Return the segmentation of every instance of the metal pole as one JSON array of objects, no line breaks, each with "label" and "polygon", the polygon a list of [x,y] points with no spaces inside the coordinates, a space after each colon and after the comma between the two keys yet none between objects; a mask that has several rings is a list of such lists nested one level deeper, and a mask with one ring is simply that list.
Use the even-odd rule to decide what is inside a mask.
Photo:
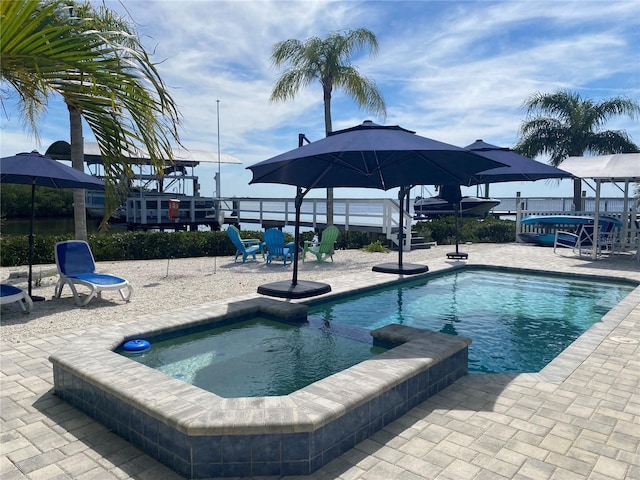
[{"label": "metal pole", "polygon": [[219,111],[220,101],[218,98],[216,101],[217,125],[217,146],[218,168],[217,172],[215,176],[216,199],[214,203],[217,222],[218,222],[218,230],[221,230],[224,223],[224,215],[222,211],[221,196],[221,173],[220,166],[221,162],[220,143],[220,113]]},{"label": "metal pole", "polygon": [[458,224],[458,220],[460,209],[460,202],[454,204],[454,208],[455,228],[455,245],[456,249],[455,252],[457,256],[459,253],[459,241]]},{"label": "metal pole", "polygon": [[221,198],[220,185],[220,156],[221,158],[220,149],[220,115],[219,111],[220,101],[219,99],[216,100],[217,118],[217,146],[218,164],[218,168],[216,180],[216,196],[219,200]]},{"label": "metal pole", "polygon": [[294,288],[297,284],[298,270],[298,247],[300,240],[300,218],[301,206],[303,199],[304,195],[301,187],[296,187],[295,208],[295,220],[294,241],[293,264],[293,270],[292,285]]},{"label": "metal pole", "polygon": [[406,187],[401,187],[398,194],[399,205],[400,207],[399,217],[398,246],[399,250],[398,259],[398,269],[402,271],[403,263],[404,235],[404,200],[407,192]]},{"label": "metal pole", "polygon": [[[292,288],[297,285],[298,269],[298,247],[300,240],[300,221],[301,205],[306,192],[303,192],[301,187],[297,186],[296,188],[295,207],[295,218],[294,241],[293,264]],[[298,147],[303,146],[305,140],[307,140],[304,134],[299,134],[298,139]]]},{"label": "metal pole", "polygon": [[33,262],[34,240],[34,228],[35,206],[35,178],[32,177],[31,194],[31,211],[30,224],[29,243],[28,262],[29,260],[28,279],[28,295],[32,298],[32,268]]}]

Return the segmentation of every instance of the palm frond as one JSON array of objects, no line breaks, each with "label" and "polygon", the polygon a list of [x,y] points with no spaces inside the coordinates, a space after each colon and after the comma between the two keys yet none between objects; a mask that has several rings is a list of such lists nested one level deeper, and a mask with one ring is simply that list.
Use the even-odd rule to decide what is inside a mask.
[{"label": "palm frond", "polygon": [[371,112],[380,117],[386,117],[386,108],[383,96],[379,89],[373,80],[361,75],[355,68],[351,66],[340,70],[334,78],[335,85],[343,88],[348,95],[355,99],[357,104],[367,111]]},{"label": "palm frond", "polygon": [[23,106],[23,115],[31,129],[37,134],[36,116],[46,105],[46,97],[53,92],[61,95],[66,103],[82,114],[99,144],[104,164],[107,184],[107,197],[118,176],[130,174],[130,168],[121,153],[141,144],[145,146],[154,165],[163,166],[165,160],[172,158],[171,141],[179,143],[178,128],[180,121],[178,108],[135,32],[126,21],[105,8],[95,10],[90,3],[75,4],[72,0],[18,0],[0,2],[2,40],[0,48],[0,63],[2,78],[18,92]]}]

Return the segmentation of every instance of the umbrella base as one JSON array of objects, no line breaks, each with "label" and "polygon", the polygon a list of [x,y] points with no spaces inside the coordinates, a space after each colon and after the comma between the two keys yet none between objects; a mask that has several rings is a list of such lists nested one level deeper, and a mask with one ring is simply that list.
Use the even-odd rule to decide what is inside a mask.
[{"label": "umbrella base", "polygon": [[417,264],[404,264],[400,265],[397,263],[386,263],[373,266],[371,271],[382,273],[400,274],[409,275],[413,275],[428,272],[428,266]]},{"label": "umbrella base", "polygon": [[467,253],[459,252],[452,252],[446,254],[447,258],[452,259],[468,259],[468,255]]},{"label": "umbrella base", "polygon": [[33,302],[44,301],[45,301],[45,297],[41,296],[33,295],[29,298],[31,298]]},{"label": "umbrella base", "polygon": [[294,286],[291,281],[280,281],[259,286],[257,292],[264,295],[282,298],[297,299],[311,297],[327,293],[331,291],[330,285],[318,282],[304,281],[300,281]]}]

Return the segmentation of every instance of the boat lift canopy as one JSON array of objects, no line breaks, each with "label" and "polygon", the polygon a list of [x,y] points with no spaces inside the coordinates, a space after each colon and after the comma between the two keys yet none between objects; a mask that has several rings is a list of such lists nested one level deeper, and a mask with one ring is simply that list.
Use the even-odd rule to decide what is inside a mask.
[{"label": "boat lift canopy", "polygon": [[[569,157],[562,162],[562,169],[582,179],[592,179],[596,182],[595,195],[595,214],[594,223],[596,232],[598,227],[600,192],[600,187],[602,182],[624,183],[624,211],[627,215],[629,211],[628,203],[630,199],[629,182],[640,182],[640,153],[621,153],[608,155],[594,156]],[[622,227],[622,238],[626,240],[629,222],[624,221]],[[596,259],[597,249],[593,248],[592,258]]]},{"label": "boat lift canopy", "polygon": [[[167,159],[166,161],[167,165],[175,165],[187,167],[194,167],[201,163],[218,164],[218,154],[216,153],[203,150],[189,150],[182,148],[172,148],[174,158],[173,162]],[[65,141],[56,141],[47,148],[45,155],[58,160],[63,160],[70,161],[71,157],[70,144]],[[84,142],[84,151],[85,163],[88,165],[100,165],[103,163],[99,147],[96,142]],[[127,152],[123,153],[123,158],[128,158],[131,163],[138,165],[150,165],[151,161],[146,149],[138,147],[135,152]],[[230,164],[243,164],[236,156],[221,152],[219,163]]]}]

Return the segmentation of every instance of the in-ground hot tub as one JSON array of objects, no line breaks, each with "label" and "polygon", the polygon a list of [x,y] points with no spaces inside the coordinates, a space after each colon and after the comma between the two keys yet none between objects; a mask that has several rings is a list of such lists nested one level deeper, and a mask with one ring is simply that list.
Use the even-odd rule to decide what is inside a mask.
[{"label": "in-ground hot tub", "polygon": [[309,474],[336,458],[384,426],[466,374],[469,339],[397,325],[389,325],[371,332],[373,339],[390,350],[287,395],[270,397],[223,398],[173,378],[118,354],[113,351],[128,340],[153,336],[178,330],[188,332],[216,322],[245,319],[257,314],[277,317],[284,321],[304,321],[308,307],[267,298],[255,298],[239,302],[202,305],[144,319],[136,323],[90,331],[51,356],[56,394],[85,412],[169,467],[190,478]]}]

